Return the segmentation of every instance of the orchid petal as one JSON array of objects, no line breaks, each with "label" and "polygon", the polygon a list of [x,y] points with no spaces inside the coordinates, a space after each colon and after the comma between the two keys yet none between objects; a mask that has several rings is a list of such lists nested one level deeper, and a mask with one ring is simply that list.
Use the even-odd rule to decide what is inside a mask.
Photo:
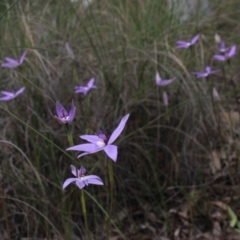
[{"label": "orchid petal", "polygon": [[71,108],[69,112],[69,118],[70,120],[68,121],[72,121],[75,115],[76,111],[76,107],[74,105],[73,99],[72,101]]},{"label": "orchid petal", "polygon": [[92,88],[92,87],[94,84],[95,79],[93,78],[89,80],[88,85],[87,83],[88,88]]},{"label": "orchid petal", "polygon": [[70,184],[73,182],[75,182],[79,179],[77,178],[69,178],[66,180],[65,181],[63,184],[62,188],[64,189]]},{"label": "orchid petal", "polygon": [[14,64],[18,64],[18,61],[17,60],[12,58],[6,57],[5,60],[9,63]]},{"label": "orchid petal", "polygon": [[229,58],[233,56],[234,54],[235,56],[236,50],[236,45],[233,45],[230,49],[227,55],[228,55]]},{"label": "orchid petal", "polygon": [[94,151],[90,152],[85,152],[77,156],[77,158],[79,158],[85,155],[93,154],[99,152],[103,150],[105,148],[98,148]]},{"label": "orchid petal", "polygon": [[78,177],[78,172],[77,168],[73,165],[69,166],[71,167],[71,171],[74,176]]},{"label": "orchid petal", "polygon": [[81,177],[85,175],[86,171],[85,167],[83,166],[82,165],[78,172],[78,176]]},{"label": "orchid petal", "polygon": [[191,41],[191,45],[195,44],[198,40],[200,36],[199,34],[195,36]]},{"label": "orchid petal", "polygon": [[27,50],[25,50],[20,58],[19,63],[22,64],[26,56],[27,52]]},{"label": "orchid petal", "polygon": [[87,183],[90,184],[100,185],[104,185],[103,182],[100,177],[99,177],[95,175],[90,175],[83,177],[83,181],[87,180]]},{"label": "orchid petal", "polygon": [[56,104],[56,111],[59,118],[62,118],[62,114],[63,112],[67,114],[67,112],[65,108],[63,107],[61,103],[57,101]]},{"label": "orchid petal", "polygon": [[180,40],[176,42],[178,43],[176,44],[183,45],[188,44],[188,42]]},{"label": "orchid petal", "polygon": [[114,145],[108,145],[103,148],[105,149],[103,149],[108,156],[110,158],[115,162],[116,162],[118,153],[118,147]]},{"label": "orchid petal", "polygon": [[189,44],[184,44],[176,46],[176,49],[183,48],[188,48],[189,46]]},{"label": "orchid petal", "polygon": [[165,86],[170,84],[176,79],[169,79],[167,80],[162,80],[162,81],[157,83],[157,85],[161,86]]},{"label": "orchid petal", "polygon": [[15,97],[21,94],[25,89],[25,87],[20,88],[15,94]]},{"label": "orchid petal", "polygon": [[156,84],[157,84],[162,81],[162,78],[161,78],[159,73],[157,71],[156,73]]},{"label": "orchid petal", "polygon": [[99,148],[94,144],[90,143],[91,144],[82,144],[67,148],[66,150],[69,151],[81,151],[90,153],[93,152]]},{"label": "orchid petal", "polygon": [[3,63],[2,62],[1,67],[14,68],[18,66],[20,64],[16,63]]},{"label": "orchid petal", "polygon": [[82,179],[77,179],[76,184],[81,190],[86,184]]},{"label": "orchid petal", "polygon": [[96,144],[97,142],[103,140],[98,137],[99,136],[93,135],[81,135],[80,138],[88,141],[89,142]]},{"label": "orchid petal", "polygon": [[0,101],[8,101],[13,99],[15,97],[6,96],[1,98],[0,97]]},{"label": "orchid petal", "polygon": [[214,54],[213,59],[221,61],[225,61],[226,60],[225,56],[219,55],[215,55]]},{"label": "orchid petal", "polygon": [[124,116],[121,121],[117,128],[116,128],[110,137],[108,143],[109,144],[113,143],[116,139],[121,133],[123,130],[128,119],[130,114],[128,114]]},{"label": "orchid petal", "polygon": [[1,93],[5,95],[11,97],[9,96],[14,96],[14,93],[5,91],[1,91]]},{"label": "orchid petal", "polygon": [[210,72],[211,74],[211,69],[208,65],[205,69],[205,72],[209,74]]}]

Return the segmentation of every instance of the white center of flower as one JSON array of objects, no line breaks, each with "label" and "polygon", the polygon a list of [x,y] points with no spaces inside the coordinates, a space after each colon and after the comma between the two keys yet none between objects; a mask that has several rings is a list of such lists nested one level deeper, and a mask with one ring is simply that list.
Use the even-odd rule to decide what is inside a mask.
[{"label": "white center of flower", "polygon": [[105,142],[102,140],[100,140],[96,143],[99,148],[102,148],[106,146]]},{"label": "white center of flower", "polygon": [[64,122],[68,122],[69,120],[69,116],[65,116],[60,119]]}]

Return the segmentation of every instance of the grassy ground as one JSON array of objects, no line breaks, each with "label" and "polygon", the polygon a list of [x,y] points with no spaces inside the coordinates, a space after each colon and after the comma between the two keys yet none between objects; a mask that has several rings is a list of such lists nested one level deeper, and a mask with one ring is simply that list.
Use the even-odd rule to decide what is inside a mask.
[{"label": "grassy ground", "polygon": [[[13,101],[1,102],[0,154],[1,158],[0,173],[0,198],[1,216],[0,239],[40,238],[55,239],[85,239],[84,218],[80,200],[80,191],[74,184],[63,191],[62,185],[66,178],[71,177],[70,164],[85,165],[89,174],[96,174],[104,180],[104,186],[89,185],[85,189],[88,222],[92,239],[106,239],[106,228],[109,209],[109,184],[105,154],[103,152],[77,159],[77,153],[64,151],[69,145],[65,125],[59,125],[49,112],[54,112],[57,99],[69,110],[72,98],[76,106],[76,116],[70,128],[76,145],[85,142],[79,139],[79,135],[94,134],[102,128],[109,136],[125,114],[130,113],[130,117],[123,132],[116,143],[119,148],[118,161],[113,165],[115,186],[110,239],[239,239],[240,223],[236,216],[240,216],[239,201],[239,152],[240,116],[239,54],[230,60],[230,64],[224,64],[211,59],[218,50],[214,37],[217,32],[228,45],[240,45],[239,0],[212,2],[213,15],[181,24],[166,7],[166,1],[126,0],[106,0],[96,1],[85,10],[78,2],[46,0],[38,1],[8,1],[0,0],[1,35],[0,42],[1,49],[0,58],[20,56],[24,50],[28,49],[27,57],[22,65],[14,69],[1,68],[0,90],[15,90],[26,85],[26,91]],[[74,86],[83,85],[94,76],[98,88],[85,96],[73,93]],[[202,34],[200,39],[192,49],[175,50],[176,40],[188,40],[198,33]],[[194,77],[192,71],[202,71],[207,64],[220,71],[207,81]],[[156,70],[165,78],[177,78],[170,86],[157,87],[155,83]],[[168,92],[169,106],[163,105],[162,92]],[[217,89],[220,100],[212,98],[212,87]],[[66,47],[67,41],[72,46],[74,56],[68,53]]]}]

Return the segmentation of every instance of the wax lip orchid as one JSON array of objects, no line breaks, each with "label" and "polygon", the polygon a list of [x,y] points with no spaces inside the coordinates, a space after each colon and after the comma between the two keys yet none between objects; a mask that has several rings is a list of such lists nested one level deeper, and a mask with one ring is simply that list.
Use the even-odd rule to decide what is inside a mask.
[{"label": "wax lip orchid", "polygon": [[73,120],[75,116],[76,108],[74,105],[74,103],[72,100],[71,107],[71,108],[69,112],[68,113],[64,107],[63,107],[61,103],[57,101],[56,104],[56,109],[57,117],[55,114],[54,118],[61,124],[66,124],[72,122],[72,120]]},{"label": "wax lip orchid", "polygon": [[0,101],[9,101],[15,98],[22,93],[23,93],[23,92],[25,89],[25,87],[20,88],[18,91],[14,92],[2,91],[0,92],[5,96],[1,97],[0,96]]},{"label": "wax lip orchid", "polygon": [[220,61],[224,61],[228,60],[233,57],[236,53],[236,45],[231,46],[228,50],[227,49],[224,53],[220,54],[217,54],[213,56],[213,59]]},{"label": "wax lip orchid", "polygon": [[63,184],[62,188],[65,189],[69,184],[74,183],[81,189],[85,186],[90,185],[88,184],[100,185],[104,185],[103,182],[100,177],[99,177],[95,175],[91,175],[85,176],[86,171],[85,167],[81,166],[81,167],[78,171],[75,166],[71,165],[71,171],[75,178],[70,178],[66,179],[64,183]]},{"label": "wax lip orchid", "polygon": [[183,41],[181,40],[177,41],[176,49],[177,47],[177,49],[182,48],[188,48],[194,45],[198,40],[200,36],[200,34],[197,34],[197,35],[193,37],[190,41]]},{"label": "wax lip orchid", "polygon": [[75,89],[75,93],[83,93],[85,96],[91,89],[95,89],[97,88],[95,84],[94,86],[95,79],[93,77],[92,80],[91,78],[87,84],[87,86],[77,86],[73,89]]},{"label": "wax lip orchid", "polygon": [[79,151],[85,152],[77,156],[80,157],[86,155],[95,153],[100,151],[103,150],[108,156],[110,158],[115,162],[117,160],[118,148],[117,146],[112,144],[122,132],[128,119],[130,114],[126,114],[122,119],[120,123],[116,129],[114,130],[109,139],[108,139],[103,131],[99,131],[97,135],[81,135],[80,138],[86,140],[91,143],[77,145],[69,148],[66,150]]},{"label": "wax lip orchid", "polygon": [[219,45],[219,51],[221,54],[225,54],[231,47],[230,48],[225,46],[225,42],[222,40],[220,40]]},{"label": "wax lip orchid", "polygon": [[15,59],[8,57],[5,58],[6,63],[5,61],[3,64],[2,62],[1,67],[11,68],[15,68],[21,65],[25,59],[25,58],[27,54],[27,50],[25,50],[19,59]]},{"label": "wax lip orchid", "polygon": [[206,67],[204,72],[193,72],[194,76],[195,74],[197,78],[206,78],[211,74],[213,74],[220,71],[218,70],[211,70],[210,66],[208,66]]},{"label": "wax lip orchid", "polygon": [[165,80],[161,78],[159,73],[157,71],[156,76],[156,84],[159,86],[165,86],[170,84],[176,79],[172,78],[174,79],[167,79]]}]

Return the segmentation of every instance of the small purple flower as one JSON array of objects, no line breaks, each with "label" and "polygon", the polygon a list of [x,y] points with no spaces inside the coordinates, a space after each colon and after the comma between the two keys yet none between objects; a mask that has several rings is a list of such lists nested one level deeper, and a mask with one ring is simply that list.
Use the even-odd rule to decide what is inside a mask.
[{"label": "small purple flower", "polygon": [[200,34],[199,34],[195,36],[189,41],[183,41],[181,40],[177,41],[176,49],[177,47],[177,49],[182,48],[188,48],[195,44],[198,40],[200,36]]},{"label": "small purple flower", "polygon": [[87,85],[88,86],[76,86],[75,89],[75,93],[83,93],[85,96],[89,91],[90,89],[94,89],[98,88],[94,85],[95,79],[93,78],[91,79],[90,79]]},{"label": "small purple flower", "polygon": [[26,56],[27,52],[27,50],[25,50],[19,59],[15,59],[7,57],[5,59],[6,62],[1,64],[1,67],[11,68],[15,68],[21,65],[23,62]]},{"label": "small purple flower", "polygon": [[219,51],[221,54],[225,54],[230,48],[229,47],[225,47],[225,42],[221,40],[219,43]]},{"label": "small purple flower", "polygon": [[218,54],[213,56],[213,59],[220,61],[225,61],[233,57],[236,53],[236,45],[234,45],[230,47],[229,50],[228,50],[223,54]]},{"label": "small purple flower", "polygon": [[81,189],[86,185],[90,184],[99,185],[103,185],[103,182],[100,177],[99,177],[95,175],[91,175],[85,176],[86,170],[82,165],[78,171],[75,166],[71,165],[71,171],[75,178],[70,178],[66,179],[64,183],[62,188],[65,189],[70,183],[74,183]]},{"label": "small purple flower", "polygon": [[218,70],[211,70],[210,66],[208,66],[206,67],[204,72],[193,72],[194,76],[195,74],[197,78],[205,78],[209,76],[211,74],[213,74],[220,71]]},{"label": "small purple flower", "polygon": [[159,86],[165,86],[170,84],[176,79],[172,78],[174,79],[169,79],[165,80],[161,78],[159,73],[157,71],[156,76],[156,84]]},{"label": "small purple flower", "polygon": [[23,93],[23,92],[25,89],[25,87],[20,88],[18,91],[15,92],[1,91],[2,94],[6,96],[1,97],[0,100],[1,101],[7,101],[11,100],[15,98],[22,93]]},{"label": "small purple flower", "polygon": [[64,124],[72,122],[72,120],[73,120],[75,116],[76,108],[74,105],[74,104],[73,100],[71,104],[71,108],[69,112],[69,114],[66,110],[61,104],[61,103],[57,101],[56,104],[56,109],[57,117],[55,114],[54,118],[61,124]]},{"label": "small purple flower", "polygon": [[103,131],[99,131],[97,135],[81,135],[80,138],[86,140],[91,143],[77,145],[69,148],[65,150],[79,151],[83,151],[85,153],[79,154],[78,158],[82,156],[95,153],[100,151],[103,150],[108,156],[110,158],[116,163],[118,151],[117,146],[113,145],[112,144],[122,132],[128,119],[130,114],[127,114],[127,115],[123,117],[120,123],[116,129],[114,130],[109,139],[107,139],[107,138]]}]

